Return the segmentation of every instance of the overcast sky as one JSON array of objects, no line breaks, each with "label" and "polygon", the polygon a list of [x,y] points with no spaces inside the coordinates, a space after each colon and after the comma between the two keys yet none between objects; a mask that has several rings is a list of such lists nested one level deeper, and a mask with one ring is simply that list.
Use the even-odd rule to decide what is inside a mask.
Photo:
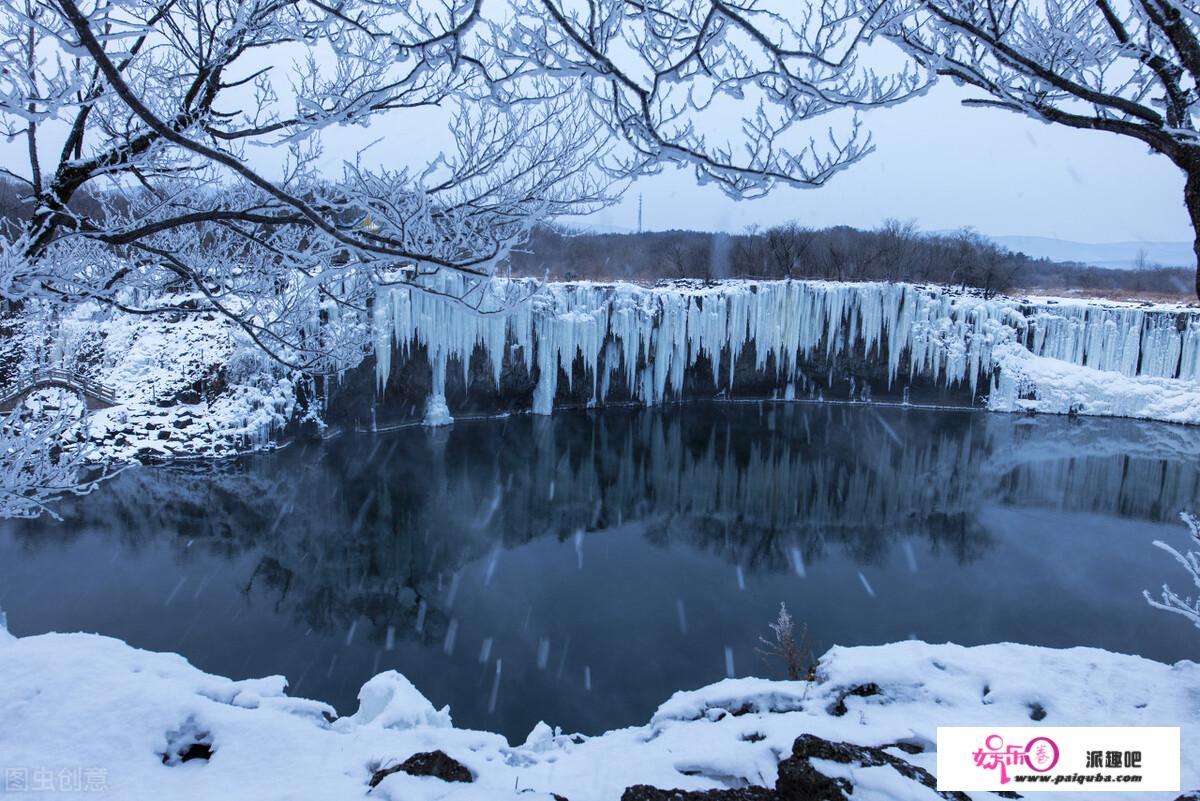
[{"label": "overcast sky", "polygon": [[691,228],[739,231],[752,224],[767,225],[794,219],[813,227],[840,224],[871,228],[886,218],[914,219],[924,231],[972,226],[984,234],[1042,236],[1090,242],[1134,240],[1191,240],[1191,230],[1182,203],[1183,175],[1163,157],[1150,154],[1143,145],[1114,135],[1049,126],[1002,110],[961,107],[961,90],[946,82],[921,99],[866,115],[865,122],[875,136],[876,152],[817,190],[779,189],[765,200],[736,202],[725,198],[716,187],[698,187],[691,174],[678,171],[639,182],[620,205],[591,216],[589,223],[630,229],[636,228],[638,192],[644,195],[644,222],[647,229]]},{"label": "overcast sky", "polygon": [[[698,186],[692,173],[677,170],[637,182],[620,204],[590,216],[587,224],[623,230],[636,230],[638,195],[643,195],[645,228],[742,231],[751,224],[766,226],[792,220],[816,227],[844,224],[867,229],[890,217],[915,220],[922,230],[933,231],[972,227],[990,236],[1041,236],[1086,242],[1145,241],[1191,241],[1192,234],[1182,203],[1182,174],[1163,157],[1150,154],[1142,144],[1114,135],[1046,125],[1007,111],[961,107],[962,90],[944,81],[922,98],[864,115],[865,126],[873,132],[876,151],[819,189],[777,189],[764,200],[732,201],[714,186]],[[369,151],[390,167],[428,158],[445,132],[406,111],[404,119],[379,119],[368,128],[326,130],[324,166],[334,172],[368,142],[379,140]],[[0,144],[0,165],[28,174],[24,138]],[[42,148],[44,153],[56,153],[56,144]]]}]

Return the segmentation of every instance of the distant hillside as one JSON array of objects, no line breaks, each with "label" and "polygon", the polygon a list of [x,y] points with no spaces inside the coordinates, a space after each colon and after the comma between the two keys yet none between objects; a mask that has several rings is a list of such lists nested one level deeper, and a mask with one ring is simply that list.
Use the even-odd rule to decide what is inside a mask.
[{"label": "distant hillside", "polygon": [[1042,258],[1058,262],[1076,262],[1097,267],[1127,269],[1139,267],[1139,252],[1144,253],[1144,263],[1148,265],[1171,267],[1191,267],[1196,263],[1191,242],[1145,241],[1131,241],[1107,243],[1086,243],[1045,237],[1023,236],[996,236],[989,239],[1009,250],[1022,253],[1034,258]]}]

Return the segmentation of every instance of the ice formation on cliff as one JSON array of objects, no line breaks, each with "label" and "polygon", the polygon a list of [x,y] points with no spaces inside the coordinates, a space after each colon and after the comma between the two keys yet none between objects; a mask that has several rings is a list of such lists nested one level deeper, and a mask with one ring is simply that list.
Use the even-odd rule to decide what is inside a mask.
[{"label": "ice formation on cliff", "polygon": [[[393,350],[410,355],[414,344],[425,347],[433,373],[433,396],[444,396],[446,369],[455,358],[466,376],[474,349],[479,346],[489,359],[496,385],[500,384],[505,348],[512,347],[536,381],[532,411],[550,414],[561,377],[571,382],[575,358],[581,358],[595,403],[606,401],[613,376],[622,375],[633,397],[650,406],[681,394],[685,373],[707,355],[716,386],[732,385],[737,358],[751,342],[760,372],[773,360],[781,386],[814,384],[803,368],[815,357],[834,356],[860,348],[867,359],[886,360],[888,385],[920,375],[946,387],[967,386],[971,395],[993,393],[992,408],[1012,410],[1042,399],[1039,411],[1091,411],[1071,393],[1079,387],[1044,384],[1056,376],[1087,389],[1126,379],[1111,391],[1129,390],[1134,399],[1107,398],[1094,413],[1200,422],[1200,412],[1182,408],[1200,404],[1177,399],[1166,404],[1167,416],[1145,413],[1138,399],[1162,389],[1200,402],[1200,315],[1179,308],[1078,301],[988,299],[943,288],[902,284],[801,281],[730,281],[707,285],[681,282],[651,286],[581,282],[539,286],[526,280],[497,279],[475,287],[455,275],[433,277],[435,293],[396,288],[381,296],[375,308],[377,381],[382,388],[389,378]],[[1044,367],[1057,363],[1082,369],[1057,373]],[[445,297],[468,297],[467,304]]]}]

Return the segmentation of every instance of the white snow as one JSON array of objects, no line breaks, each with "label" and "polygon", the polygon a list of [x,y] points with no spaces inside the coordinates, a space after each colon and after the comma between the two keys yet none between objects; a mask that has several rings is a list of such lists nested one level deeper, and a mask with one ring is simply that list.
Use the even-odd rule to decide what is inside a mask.
[{"label": "white snow", "polygon": [[448,707],[438,710],[423,696],[407,678],[392,669],[374,677],[364,684],[358,695],[359,709],[354,715],[336,721],[335,728],[344,731],[363,726],[398,729],[410,729],[420,727],[448,727],[452,725]]},{"label": "white snow", "polygon": [[[51,327],[38,317],[45,312],[32,309],[16,321],[17,332],[8,348],[24,341],[24,364],[14,365],[16,374],[32,372],[35,367],[50,364],[83,374],[113,390],[118,405],[94,411],[89,419],[90,437],[101,455],[122,462],[150,454],[160,457],[185,456],[223,456],[270,445],[274,434],[292,418],[297,403],[294,382],[279,366],[253,347],[230,321],[218,315],[125,315],[89,303],[75,306]],[[193,403],[178,402],[175,397],[202,381],[222,386]],[[41,336],[46,345],[35,344]]]},{"label": "white snow", "polygon": [[[886,359],[888,387],[921,375],[944,387],[964,386],[972,396],[992,392],[991,409],[1114,415],[1200,424],[1200,315],[1187,307],[1054,299],[985,298],[940,287],[903,284],[772,281],[676,282],[651,286],[581,282],[537,285],[530,281],[499,279],[474,289],[453,275],[434,276],[436,293],[397,288],[376,306],[377,382],[382,388],[390,375],[393,345],[408,355],[416,344],[427,349],[435,396],[444,394],[447,365],[456,359],[465,373],[477,347],[488,357],[497,386],[507,347],[519,353],[526,369],[538,368],[532,411],[549,415],[562,376],[572,381],[574,360],[582,361],[593,404],[606,401],[614,376],[622,376],[635,398],[650,406],[681,395],[685,374],[704,355],[710,360],[715,384],[732,384],[734,363],[751,343],[760,372],[773,358],[788,400],[803,392],[818,398],[823,377],[806,375],[804,365],[820,354],[837,355],[861,346],[867,358]],[[1020,403],[1022,391],[1036,385],[1038,404]],[[469,305],[446,298],[469,296]]]},{"label": "white snow", "polygon": [[1131,377],[1117,371],[1094,369],[1047,357],[1034,355],[1013,341],[996,347],[995,360],[999,369],[988,402],[989,408],[996,411],[1030,411],[1060,414],[1077,414],[1136,418],[1188,424],[1200,424],[1200,383],[1145,375]]},{"label": "white snow", "polygon": [[[112,638],[86,634],[48,634],[0,641],[0,760],[6,768],[37,770],[99,770],[113,799],[362,799],[373,770],[397,764],[417,752],[440,749],[465,765],[477,778],[467,785],[395,773],[383,780],[370,796],[388,799],[522,799],[547,801],[554,792],[576,801],[611,801],[632,783],[696,790],[751,784],[773,786],[778,762],[801,732],[864,745],[915,743],[926,751],[906,758],[933,772],[937,725],[1181,725],[1183,788],[1200,787],[1200,665],[1186,661],[1172,666],[1089,648],[1058,650],[1010,644],[967,647],[907,642],[872,647],[834,648],[822,658],[816,682],[736,678],[670,697],[646,724],[593,737],[569,736],[540,723],[522,746],[510,746],[500,735],[452,728],[448,710],[437,711],[406,679],[390,671],[365,684],[358,713],[329,724],[326,705],[285,696],[282,677],[238,682],[206,674],[175,655],[140,651]],[[852,774],[864,798],[930,798],[929,792],[903,780],[890,768],[837,767]],[[165,766],[160,755],[193,739],[211,744],[212,758]],[[881,693],[861,698],[846,691],[872,682]],[[1040,723],[1029,719],[1035,703],[1047,713]],[[841,698],[846,714],[832,713]],[[1131,800],[1157,796],[1130,792]]]}]

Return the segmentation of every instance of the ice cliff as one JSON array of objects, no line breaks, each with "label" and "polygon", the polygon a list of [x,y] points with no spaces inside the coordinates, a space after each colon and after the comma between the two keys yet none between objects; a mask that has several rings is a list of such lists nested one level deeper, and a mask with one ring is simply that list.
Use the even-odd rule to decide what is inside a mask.
[{"label": "ice cliff", "polygon": [[714,393],[737,392],[736,367],[752,356],[754,372],[769,376],[781,397],[820,397],[835,384],[834,364],[850,360],[873,365],[877,378],[850,382],[850,393],[858,400],[920,382],[957,391],[965,402],[986,401],[992,409],[1107,414],[1200,424],[1200,313],[1186,308],[1074,300],[985,298],[940,287],[901,284],[800,281],[728,281],[705,285],[683,281],[651,286],[583,282],[539,285],[522,279],[500,279],[478,284],[450,275],[435,277],[421,289],[395,288],[381,294],[375,305],[377,387],[384,390],[396,362],[423,354],[432,371],[430,407],[441,410],[449,370],[456,366],[469,386],[472,357],[481,351],[497,388],[506,365],[523,369],[533,386],[531,406],[534,413],[550,414],[565,385],[578,397],[580,379],[589,404],[609,401],[616,383],[622,386],[622,398],[650,405],[684,397],[685,377],[709,369]]}]

